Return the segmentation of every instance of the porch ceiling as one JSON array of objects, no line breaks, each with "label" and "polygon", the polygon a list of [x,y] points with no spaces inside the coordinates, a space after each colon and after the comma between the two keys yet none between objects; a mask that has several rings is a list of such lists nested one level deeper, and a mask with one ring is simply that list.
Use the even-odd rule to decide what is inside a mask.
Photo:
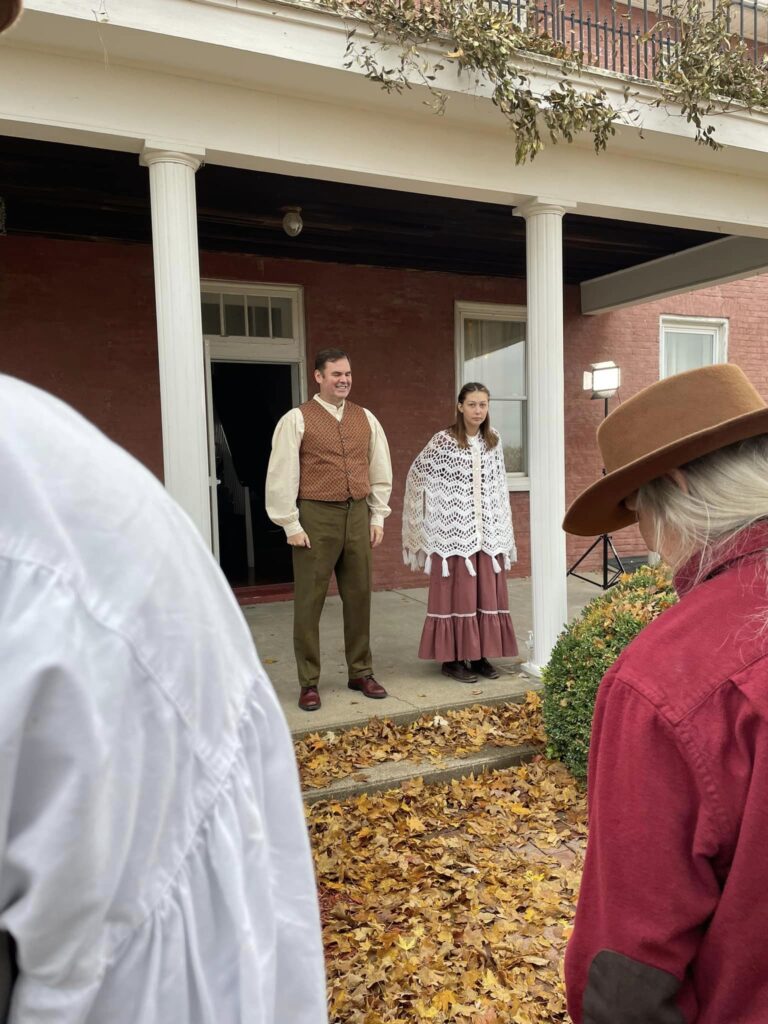
[{"label": "porch ceiling", "polygon": [[[209,251],[246,252],[262,256],[411,268],[490,276],[525,277],[525,223],[504,206],[214,166],[204,166],[197,174],[200,248]],[[151,242],[148,176],[133,154],[0,137],[0,196],[5,200],[7,233],[144,242]],[[566,283],[575,284],[720,238],[720,234],[568,214],[564,222],[564,275]],[[297,239],[288,238],[281,229],[282,206],[301,205],[305,229]]]}]

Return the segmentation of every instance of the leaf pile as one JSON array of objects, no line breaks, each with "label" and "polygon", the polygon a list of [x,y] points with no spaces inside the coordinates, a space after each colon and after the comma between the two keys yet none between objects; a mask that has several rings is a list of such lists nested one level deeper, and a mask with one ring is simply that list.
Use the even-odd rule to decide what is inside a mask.
[{"label": "leaf pile", "polygon": [[372,719],[363,726],[339,732],[316,733],[294,743],[303,788],[322,788],[332,781],[380,763],[407,760],[439,762],[447,757],[464,757],[486,746],[519,746],[527,743],[540,744],[544,742],[541,718],[541,704],[539,696],[529,692],[524,703],[490,707],[476,706],[426,715],[407,725],[398,725],[387,719]]},{"label": "leaf pile", "polygon": [[562,764],[538,758],[530,765],[428,788],[420,778],[383,794],[363,795],[346,803],[320,802],[309,809],[308,816],[323,913],[331,1024],[414,1024],[422,1022],[469,1024],[552,1024],[567,1021],[560,965],[573,914],[586,832],[585,798]]}]

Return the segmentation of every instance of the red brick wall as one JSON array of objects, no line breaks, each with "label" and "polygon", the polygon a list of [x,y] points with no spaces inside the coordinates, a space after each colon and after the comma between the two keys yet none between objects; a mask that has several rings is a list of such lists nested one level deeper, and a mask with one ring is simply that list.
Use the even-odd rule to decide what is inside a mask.
[{"label": "red brick wall", "polygon": [[[10,237],[0,239],[0,294],[4,324],[0,339],[0,369],[61,395],[161,476],[162,454],[151,250],[146,246]],[[423,579],[403,567],[399,539],[399,517],[405,476],[412,459],[433,432],[451,420],[454,395],[454,301],[524,304],[525,282],[511,279],[485,279],[447,274],[203,253],[200,268],[206,278],[296,284],[304,286],[309,360],[319,348],[334,344],[349,350],[353,359],[355,401],[370,407],[381,420],[391,445],[395,475],[393,510],[382,548],[376,552],[376,587],[423,585]],[[581,389],[581,373],[591,362],[614,357],[623,370],[622,399],[658,378],[658,319],[661,314],[729,317],[729,359],[744,367],[762,393],[768,395],[768,369],[765,320],[768,313],[768,275],[596,317],[581,317],[577,288],[566,290],[565,354],[567,495],[570,499],[600,474],[600,462],[593,435],[602,415],[602,402],[592,402]],[[519,552],[516,575],[529,574],[528,495],[511,495]],[[626,530],[614,538],[621,553],[644,550],[635,530]],[[569,539],[569,559],[576,558],[589,542]]]},{"label": "red brick wall", "polygon": [[0,335],[0,371],[27,380],[70,403],[162,478],[162,446],[153,281],[152,254],[149,247],[8,236],[0,238],[0,308],[3,314]]},{"label": "red brick wall", "polygon": [[[582,372],[592,362],[613,358],[622,368],[622,386],[619,398],[623,401],[659,377],[659,316],[666,315],[721,317],[728,319],[728,359],[742,367],[760,392],[768,397],[768,274],[593,317],[584,317],[578,314],[578,292],[570,289],[566,300],[565,353],[566,398],[565,402],[567,499],[571,500],[600,474],[600,461],[594,440],[594,432],[603,415],[603,402],[591,400],[581,389]],[[613,539],[620,554],[644,553],[646,549],[635,528],[620,531]],[[569,537],[569,558],[576,558],[590,543]],[[611,400],[610,409],[614,408],[617,400]]]}]

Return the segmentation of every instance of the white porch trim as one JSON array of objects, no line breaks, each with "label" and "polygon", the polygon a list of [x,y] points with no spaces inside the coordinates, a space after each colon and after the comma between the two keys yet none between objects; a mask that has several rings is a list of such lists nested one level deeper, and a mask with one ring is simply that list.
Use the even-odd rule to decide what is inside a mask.
[{"label": "white porch trim", "polygon": [[537,677],[548,661],[557,638],[567,620],[566,543],[561,524],[565,510],[563,299],[563,266],[562,219],[567,210],[575,208],[576,203],[539,197],[519,205],[514,212],[526,220],[529,400],[529,474],[531,483],[530,506],[533,624],[533,648],[530,659],[522,668]]},{"label": "white porch trim", "polygon": [[207,545],[212,545],[209,491],[208,452],[197,228],[195,174],[204,157],[204,150],[193,148],[179,151],[148,140],[141,154],[141,163],[149,168],[154,262],[165,486],[198,527]]},{"label": "white porch trim", "polygon": [[593,315],[690,291],[715,284],[721,284],[768,272],[768,240],[753,237],[729,236],[680,252],[582,282],[581,287],[581,312]]}]

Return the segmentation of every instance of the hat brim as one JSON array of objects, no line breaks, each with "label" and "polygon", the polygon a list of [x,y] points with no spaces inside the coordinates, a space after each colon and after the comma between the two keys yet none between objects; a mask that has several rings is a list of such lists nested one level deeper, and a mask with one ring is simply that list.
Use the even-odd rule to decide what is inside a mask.
[{"label": "hat brim", "polygon": [[625,507],[623,502],[641,486],[695,459],[742,440],[768,433],[768,407],[722,422],[711,428],[686,436],[604,476],[582,492],[567,510],[562,527],[568,533],[580,536],[593,536],[618,530],[637,522],[637,515]]}]

